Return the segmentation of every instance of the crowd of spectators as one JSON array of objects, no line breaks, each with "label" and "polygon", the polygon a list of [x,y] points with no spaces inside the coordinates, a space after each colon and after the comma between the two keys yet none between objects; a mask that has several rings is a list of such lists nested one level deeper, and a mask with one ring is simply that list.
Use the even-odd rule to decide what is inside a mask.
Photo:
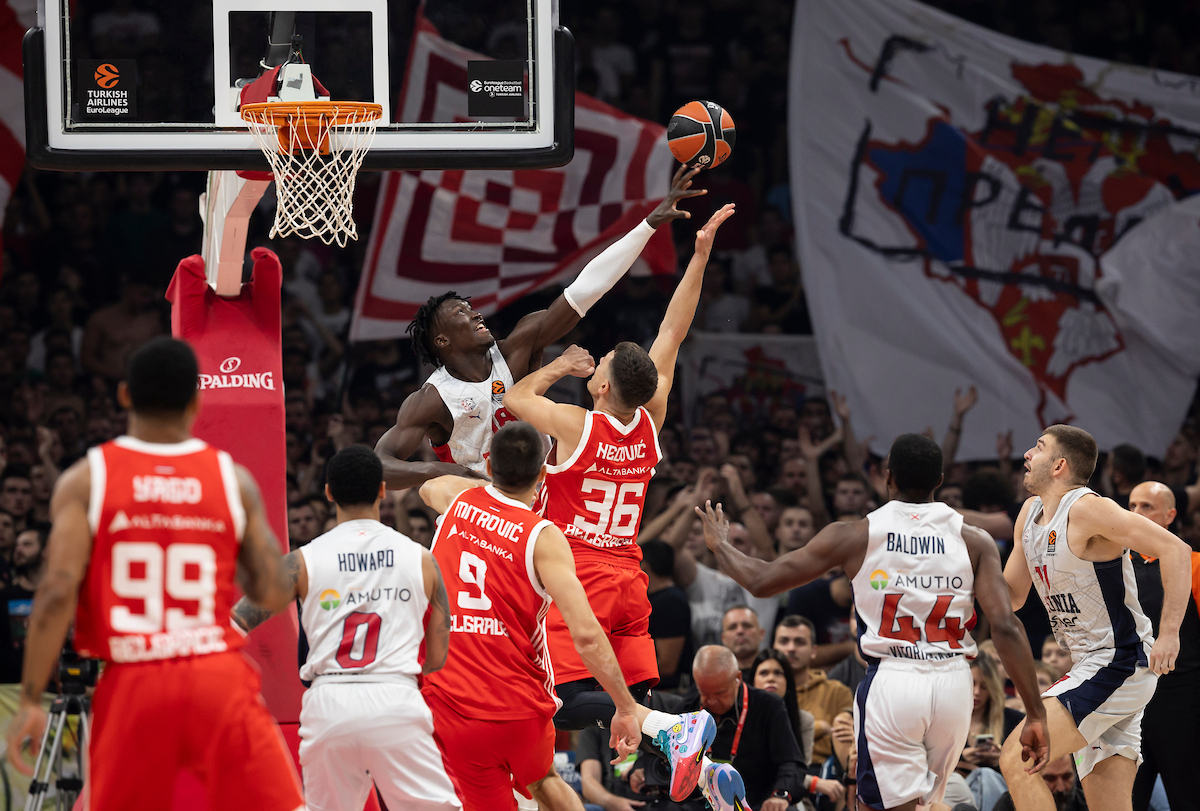
[{"label": "crowd of spectators", "polygon": [[[734,520],[730,538],[745,552],[767,560],[803,546],[829,521],[858,519],[886,500],[881,462],[855,434],[851,410],[840,396],[776,401],[750,421],[718,393],[685,408],[676,394],[660,440],[667,459],[650,485],[640,533],[662,684],[653,699],[672,709],[706,706],[720,721],[717,749],[743,771],[753,807],[772,811],[775,790],[812,799],[824,811],[845,803],[844,775],[853,739],[847,710],[866,667],[856,649],[850,585],[840,570],[778,599],[755,598],[717,568],[692,507],[719,500]],[[203,174],[46,174],[28,169],[6,212],[0,306],[0,679],[18,679],[26,617],[39,579],[53,482],[92,446],[123,433],[126,417],[115,401],[115,388],[131,350],[170,327],[164,292],[178,259],[199,251],[203,226],[196,210]],[[680,103],[693,98],[718,98],[738,123],[738,148],[729,164],[703,176],[710,194],[691,205],[697,218],[731,200],[740,214],[721,229],[696,320],[698,329],[809,333],[800,270],[793,256],[784,126],[791,3],[784,0],[682,2],[625,0],[588,4],[564,0],[561,15],[577,36],[579,88],[639,116],[661,121]],[[346,339],[365,239],[343,251],[294,239],[268,241],[262,215],[252,220],[251,243],[273,246],[284,267],[283,357],[289,543],[296,549],[327,529],[333,519],[322,492],[324,463],[348,444],[374,445],[425,376],[406,340],[352,344]],[[1094,4],[1047,0],[1035,4],[944,0],[933,4],[1007,33],[1067,49],[1200,74],[1199,5],[1110,0],[1091,13]],[[1011,549],[1013,520],[1025,496],[1019,455],[1034,438],[998,435],[995,461],[957,462],[957,439],[977,399],[973,389],[953,393],[953,418],[942,434],[946,479],[936,495],[992,534],[1005,557]],[[1127,507],[1136,484],[1150,480],[1165,483],[1176,507],[1171,529],[1200,550],[1199,409],[1195,408],[1161,459],[1127,445],[1113,448],[1099,466],[1092,486]],[[997,764],[999,747],[1022,710],[996,659],[976,659],[973,724],[953,788],[981,811],[1005,807]],[[662,316],[671,281],[627,278],[568,339],[601,354],[620,340],[646,341]],[[653,763],[634,761],[612,770],[604,735],[580,734],[576,752],[585,799],[613,811],[661,793]],[[1039,664],[1039,681],[1057,680],[1071,663],[1050,634],[1044,610],[1032,599],[1020,613]],[[428,546],[436,519],[412,490],[388,493],[382,520]],[[1084,807],[1069,760],[1046,770],[1061,811]],[[497,315],[491,328],[502,335],[519,315],[546,302],[551,290]],[[376,177],[360,182],[358,221],[368,230]],[[755,715],[737,744],[734,733],[744,701]],[[973,632],[988,655],[986,619]],[[115,10],[133,15],[135,4],[121,0]],[[147,39],[159,34],[140,16]],[[695,424],[684,424],[683,413],[702,415]]]}]

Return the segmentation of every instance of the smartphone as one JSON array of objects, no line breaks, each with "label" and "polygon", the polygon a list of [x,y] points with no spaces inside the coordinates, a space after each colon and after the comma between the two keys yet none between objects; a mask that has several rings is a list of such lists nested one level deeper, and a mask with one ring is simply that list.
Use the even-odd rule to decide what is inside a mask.
[{"label": "smartphone", "polygon": [[994,747],[994,734],[980,734],[975,736],[974,741],[974,748],[989,747]]}]

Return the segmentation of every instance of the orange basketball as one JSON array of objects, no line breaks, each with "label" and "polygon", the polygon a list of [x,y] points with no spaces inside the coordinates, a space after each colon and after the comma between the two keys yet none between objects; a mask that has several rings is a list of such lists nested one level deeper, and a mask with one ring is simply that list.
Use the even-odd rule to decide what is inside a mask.
[{"label": "orange basketball", "polygon": [[735,140],[735,128],[731,116],[719,105],[711,101],[692,101],[677,110],[672,117],[667,130],[668,146],[676,159],[690,167],[709,168],[719,165],[730,156]]}]

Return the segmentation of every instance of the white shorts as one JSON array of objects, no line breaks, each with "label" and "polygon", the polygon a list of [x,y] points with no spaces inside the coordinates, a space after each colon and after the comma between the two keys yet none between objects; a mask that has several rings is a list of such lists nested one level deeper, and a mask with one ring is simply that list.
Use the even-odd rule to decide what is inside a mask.
[{"label": "white shorts", "polygon": [[389,808],[423,811],[448,811],[462,808],[433,737],[432,715],[415,684],[387,682],[353,682],[339,683],[318,679],[303,697],[299,733],[301,740],[299,750],[307,808],[311,811],[362,811],[374,781]]},{"label": "white shorts", "polygon": [[970,727],[972,704],[972,678],[967,660],[961,657],[942,661],[913,661],[889,658],[870,668],[857,690],[854,715],[857,750],[857,799],[874,809],[890,809],[918,798],[927,804],[941,801],[949,778],[965,746]]},{"label": "white shorts", "polygon": [[1088,745],[1074,754],[1075,764],[1081,779],[1089,774],[1097,763],[1115,755],[1120,755],[1141,764],[1141,721],[1145,707],[1154,695],[1158,677],[1138,660],[1145,661],[1145,655],[1140,646],[1136,648],[1109,649],[1087,654],[1076,662],[1068,673],[1042,695],[1057,698],[1072,716],[1079,731]]}]

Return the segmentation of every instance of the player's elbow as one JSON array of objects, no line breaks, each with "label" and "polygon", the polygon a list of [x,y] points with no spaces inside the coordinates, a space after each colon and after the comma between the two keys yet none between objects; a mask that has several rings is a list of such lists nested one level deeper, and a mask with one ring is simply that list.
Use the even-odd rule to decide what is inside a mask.
[{"label": "player's elbow", "polygon": [[605,638],[603,631],[598,624],[593,621],[585,628],[571,629],[572,638],[576,651],[585,662],[595,659],[602,647],[602,643]]},{"label": "player's elbow", "polygon": [[435,651],[430,650],[430,646],[427,646],[425,662],[422,667],[422,674],[427,675],[436,672],[442,669],[446,663],[448,651],[448,644],[443,644],[438,646],[439,650]]}]

